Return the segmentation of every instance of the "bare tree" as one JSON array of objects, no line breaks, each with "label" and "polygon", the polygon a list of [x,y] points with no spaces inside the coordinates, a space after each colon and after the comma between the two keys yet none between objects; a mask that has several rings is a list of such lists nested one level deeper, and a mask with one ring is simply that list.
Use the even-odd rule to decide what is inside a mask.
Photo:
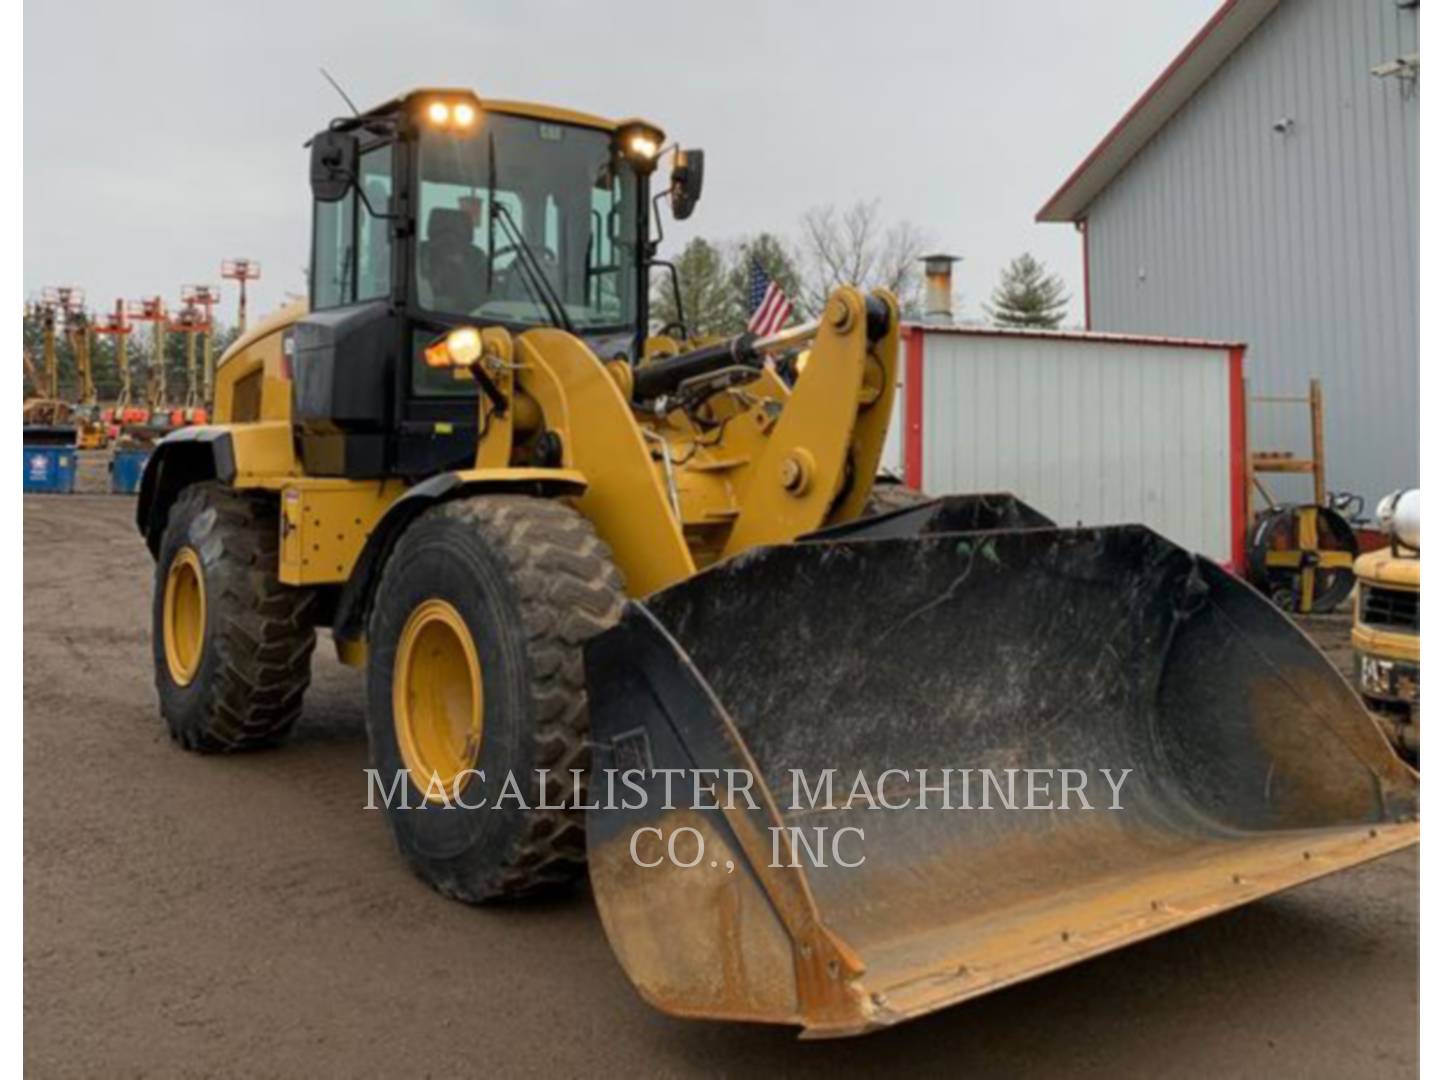
[{"label": "bare tree", "polygon": [[895,293],[904,311],[911,312],[919,307],[922,275],[918,260],[930,243],[927,232],[910,222],[902,221],[886,226],[881,221],[880,200],[858,201],[840,212],[832,204],[811,209],[802,216],[800,246],[804,264],[803,298],[808,308],[818,311],[828,293],[841,284],[853,284],[865,289],[884,287]]}]

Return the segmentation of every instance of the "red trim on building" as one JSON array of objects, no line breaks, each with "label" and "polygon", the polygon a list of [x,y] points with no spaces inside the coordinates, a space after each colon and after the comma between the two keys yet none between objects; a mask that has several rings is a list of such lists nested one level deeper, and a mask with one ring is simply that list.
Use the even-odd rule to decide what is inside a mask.
[{"label": "red trim on building", "polygon": [[1043,218],[1052,205],[1056,203],[1128,125],[1135,116],[1184,64],[1207,38],[1219,27],[1238,5],[1241,0],[1226,0],[1181,51],[1139,97],[1119,120],[1074,170],[1037,213],[1037,219]]},{"label": "red trim on building", "polygon": [[1082,219],[1078,224],[1082,239],[1082,269],[1084,320],[1085,330],[1089,331],[1093,329],[1091,302],[1090,271],[1090,251],[1088,219]]},{"label": "red trim on building", "polygon": [[904,415],[905,427],[903,445],[905,485],[917,491],[923,491],[924,409],[924,329],[913,325],[902,328],[905,346],[905,381],[904,385],[905,403]]},{"label": "red trim on building", "polygon": [[1246,498],[1248,441],[1246,427],[1246,410],[1243,367],[1246,348],[1241,345],[1233,345],[1229,351],[1229,392],[1232,552],[1230,569],[1235,573],[1243,576],[1246,570],[1246,536],[1248,529],[1245,510]]}]

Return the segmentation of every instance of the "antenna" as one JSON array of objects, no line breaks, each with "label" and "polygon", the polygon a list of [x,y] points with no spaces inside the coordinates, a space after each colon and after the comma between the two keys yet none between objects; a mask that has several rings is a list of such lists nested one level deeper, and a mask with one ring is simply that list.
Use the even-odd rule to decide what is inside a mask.
[{"label": "antenna", "polygon": [[322,66],[318,69],[322,75],[342,98],[355,116],[359,118],[360,112],[354,103],[337,82]]}]

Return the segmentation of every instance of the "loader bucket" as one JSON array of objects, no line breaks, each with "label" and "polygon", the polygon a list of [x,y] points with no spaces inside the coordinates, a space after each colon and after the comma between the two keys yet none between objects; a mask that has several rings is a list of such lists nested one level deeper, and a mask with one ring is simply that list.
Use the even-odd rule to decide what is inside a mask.
[{"label": "loader bucket", "polygon": [[875,516],[865,517],[840,525],[829,527],[801,538],[802,541],[841,539],[878,539],[908,537],[933,533],[988,531],[1056,526],[1054,522],[1008,492],[950,496]]},{"label": "loader bucket", "polygon": [[611,944],[627,974],[652,1004],[677,1015],[799,1024],[813,1037],[874,1030],[1033,977],[1417,842],[1418,776],[1397,759],[1341,675],[1284,615],[1243,582],[1140,526],[1059,529],[1020,519],[1018,527],[952,532],[946,523],[988,520],[942,503],[912,511],[907,535],[826,532],[792,545],[756,550],[629,606],[620,624],[586,647],[593,741],[588,840],[592,889]]}]

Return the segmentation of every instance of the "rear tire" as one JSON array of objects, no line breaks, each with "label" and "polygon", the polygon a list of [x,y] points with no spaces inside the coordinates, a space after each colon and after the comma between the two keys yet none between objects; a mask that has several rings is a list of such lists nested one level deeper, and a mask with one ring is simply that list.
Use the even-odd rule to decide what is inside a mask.
[{"label": "rear tire", "polygon": [[216,482],[185,488],[171,508],[157,557],[152,612],[152,649],[161,710],[172,738],[188,751],[227,752],[271,746],[287,735],[300,715],[315,643],[313,591],[282,585],[278,579],[279,522],[276,501],[242,494]]},{"label": "rear tire", "polygon": [[[589,770],[588,713],[582,657],[583,643],[618,620],[624,601],[622,578],[589,521],[567,505],[528,496],[498,495],[455,500],[428,510],[402,534],[384,568],[369,623],[368,710],[371,763],[387,792],[386,817],[398,847],[416,874],[444,894],[471,903],[564,889],[583,876],[585,850],[582,812],[571,805],[572,769]],[[414,628],[439,609],[444,645],[457,657],[470,656],[478,665],[478,692],[468,689],[475,669],[457,660],[435,677],[435,648],[427,660]],[[529,809],[499,803],[506,775],[512,775]],[[418,778],[412,765],[443,760],[448,777],[433,768]],[[443,682],[450,688],[425,695],[407,688]],[[551,770],[542,794],[536,770]],[[478,732],[471,725],[472,709],[480,713]],[[564,809],[537,809],[542,801]],[[432,756],[415,748],[439,747]]]}]

